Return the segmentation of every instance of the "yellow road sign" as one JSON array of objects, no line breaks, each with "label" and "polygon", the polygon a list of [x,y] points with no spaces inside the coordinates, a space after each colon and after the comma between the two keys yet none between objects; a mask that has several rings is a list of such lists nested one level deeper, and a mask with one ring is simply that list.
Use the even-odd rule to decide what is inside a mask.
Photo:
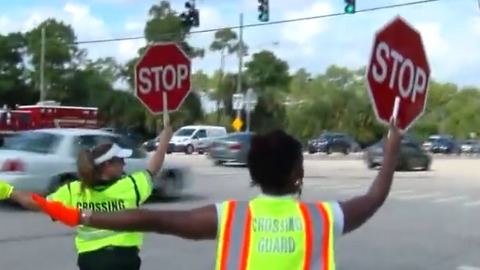
[{"label": "yellow road sign", "polygon": [[232,128],[233,126],[234,130],[238,132],[242,128],[243,124],[243,120],[242,122],[241,118],[236,118],[232,123]]}]

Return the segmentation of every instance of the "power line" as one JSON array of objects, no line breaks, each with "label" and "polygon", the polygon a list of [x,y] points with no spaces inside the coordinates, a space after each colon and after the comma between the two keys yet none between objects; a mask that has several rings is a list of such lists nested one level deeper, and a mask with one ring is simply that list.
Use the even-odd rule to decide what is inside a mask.
[{"label": "power line", "polygon": [[[250,28],[271,25],[276,25],[304,21],[320,19],[335,17],[340,16],[352,16],[352,14],[343,13],[334,13],[322,15],[306,17],[284,20],[272,21],[274,22],[260,23],[249,24],[242,26],[245,28]],[[356,10],[356,13],[363,13],[381,10],[390,9],[401,7],[417,5],[429,3],[434,2],[438,2],[441,0],[421,0],[419,1],[407,2],[405,3],[389,5],[375,7],[358,10]],[[76,42],[77,45],[84,44],[115,42],[133,40],[144,39],[144,36],[138,36],[134,37],[126,37],[118,38],[102,39],[83,41]],[[227,28],[234,29],[238,29],[241,27],[237,25],[238,26],[216,28],[194,31],[192,31],[188,34],[197,34],[215,32]],[[159,35],[159,37],[171,37],[178,36],[178,33],[170,33],[166,34]]]}]

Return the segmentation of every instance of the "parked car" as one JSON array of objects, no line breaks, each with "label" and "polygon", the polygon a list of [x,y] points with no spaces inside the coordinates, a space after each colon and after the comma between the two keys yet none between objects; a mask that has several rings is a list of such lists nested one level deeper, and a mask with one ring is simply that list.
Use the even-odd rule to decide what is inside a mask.
[{"label": "parked car", "polygon": [[[432,159],[421,147],[419,144],[412,142],[408,140],[403,140],[401,144],[400,155],[398,163],[397,170],[415,170],[413,169],[429,170],[430,168]],[[364,155],[364,159],[367,165],[370,169],[382,166],[384,157],[383,156],[384,141],[382,140],[377,143],[367,148]]]},{"label": "parked car", "polygon": [[478,151],[479,142],[475,140],[467,140],[460,143],[460,148],[462,153],[476,153],[476,151]]},{"label": "parked car", "polygon": [[346,134],[342,133],[322,133],[318,138],[314,139],[308,141],[308,152],[311,154],[319,152],[323,152],[327,154],[330,154],[334,152],[338,152],[342,153],[346,155],[352,152],[361,150],[357,142],[352,138]]},{"label": "parked car", "polygon": [[200,126],[186,126],[181,128],[174,133],[169,145],[169,152],[183,152],[187,154],[191,154],[195,152],[202,154],[207,150],[212,139],[221,137],[227,135],[226,127],[214,126],[198,125]]},{"label": "parked car", "polygon": [[[21,132],[15,136],[4,139],[3,144],[0,148],[0,179],[13,185],[16,189],[46,194],[53,192],[62,184],[77,179],[76,170],[76,157],[79,149],[88,149],[96,145],[104,143],[116,143],[121,147],[133,150],[132,156],[126,160],[126,173],[145,169],[151,156],[140,148],[138,148],[128,137],[101,130],[83,129],[43,129]],[[164,164],[158,175],[154,177],[153,182],[154,187],[153,196],[171,198],[180,197],[185,188],[190,187],[191,175],[188,167],[165,160]]]},{"label": "parked car", "polygon": [[232,133],[224,137],[213,140],[208,152],[208,156],[214,163],[214,165],[220,165],[228,163],[240,164],[241,165],[246,165],[247,161],[247,155],[250,148],[250,141],[254,133],[250,132],[238,132],[236,133]]},{"label": "parked car", "polygon": [[461,148],[458,142],[456,142],[452,135],[431,135],[423,144],[423,149],[432,153],[453,154],[460,154],[461,152]]}]

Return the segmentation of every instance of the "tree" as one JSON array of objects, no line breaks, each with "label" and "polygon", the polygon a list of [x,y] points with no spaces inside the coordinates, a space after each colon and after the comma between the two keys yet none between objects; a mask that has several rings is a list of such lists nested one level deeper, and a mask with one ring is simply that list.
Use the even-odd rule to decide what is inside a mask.
[{"label": "tree", "polygon": [[26,49],[26,38],[20,33],[12,33],[5,35],[0,35],[0,99],[3,102],[0,106],[7,105],[12,108],[16,104],[29,104],[36,101],[38,98],[38,92],[33,91],[32,85],[30,82],[30,77],[26,68],[24,58],[24,53]]},{"label": "tree", "polygon": [[258,95],[258,102],[253,114],[252,126],[255,130],[262,131],[266,131],[275,127],[282,128],[285,124],[285,102],[288,95],[291,78],[289,74],[289,67],[286,62],[276,57],[274,53],[269,51],[262,51],[253,54],[251,60],[245,64],[246,68],[245,72],[245,76],[248,86],[254,89]]},{"label": "tree", "polygon": [[76,41],[76,36],[72,27],[54,19],[47,19],[38,26],[27,33],[26,32],[27,46],[27,55],[30,60],[30,64],[35,69],[31,70],[34,84],[36,89],[40,89],[40,71],[42,47],[42,29],[45,29],[45,61],[43,65],[45,73],[45,87],[48,97],[60,101],[70,89],[65,88],[65,80],[76,69],[82,64],[87,52],[80,49],[75,45]]},{"label": "tree", "polygon": [[216,100],[217,114],[217,125],[220,121],[221,113],[220,105],[222,101],[226,99],[226,95],[230,93],[226,93],[221,89],[225,89],[221,87],[224,76],[225,58],[230,55],[235,54],[247,54],[248,50],[248,46],[244,43],[238,40],[237,33],[230,28],[225,28],[216,31],[214,35],[214,39],[210,45],[210,51],[215,52],[220,52],[220,66],[218,74],[218,86],[216,87],[216,91],[211,91],[211,97]]}]

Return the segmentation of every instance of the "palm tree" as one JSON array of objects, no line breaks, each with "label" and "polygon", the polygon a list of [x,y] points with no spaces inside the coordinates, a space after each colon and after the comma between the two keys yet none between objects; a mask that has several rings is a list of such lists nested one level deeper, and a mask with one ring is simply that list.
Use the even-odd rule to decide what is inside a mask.
[{"label": "palm tree", "polygon": [[230,28],[225,28],[217,31],[214,36],[214,40],[212,42],[209,49],[213,52],[220,52],[220,69],[219,67],[220,74],[217,89],[213,93],[212,97],[216,100],[217,114],[217,125],[220,121],[220,112],[221,114],[220,105],[223,98],[221,87],[224,75],[225,62],[225,58],[229,55],[239,53],[240,48],[244,49],[242,50],[244,55],[248,49],[245,44],[240,44],[237,33]]}]

